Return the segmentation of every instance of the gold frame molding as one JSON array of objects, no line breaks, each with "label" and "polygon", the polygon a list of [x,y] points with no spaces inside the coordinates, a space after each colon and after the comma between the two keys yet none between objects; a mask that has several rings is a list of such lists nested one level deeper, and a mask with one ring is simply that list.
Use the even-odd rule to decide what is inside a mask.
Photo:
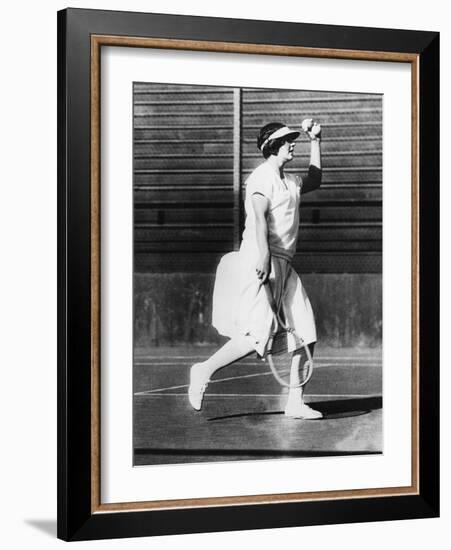
[{"label": "gold frame molding", "polygon": [[[393,52],[380,52],[356,50],[340,50],[254,44],[150,38],[140,38],[106,35],[91,35],[91,298],[91,481],[91,514],[99,513],[192,508],[219,506],[318,501],[341,499],[411,495],[419,495],[419,384],[420,380],[419,363],[419,142],[419,88],[420,74],[419,55]],[[100,180],[100,87],[101,75],[100,58],[102,46],[129,47],[271,55],[410,63],[411,67],[412,131],[411,146],[412,190],[411,195],[412,221],[411,225],[412,247],[412,264],[411,268],[412,284],[412,363],[411,367],[412,381],[411,395],[412,401],[411,455],[412,477],[410,486],[331,491],[274,494],[133,502],[124,502],[108,504],[101,504],[100,469]]]}]

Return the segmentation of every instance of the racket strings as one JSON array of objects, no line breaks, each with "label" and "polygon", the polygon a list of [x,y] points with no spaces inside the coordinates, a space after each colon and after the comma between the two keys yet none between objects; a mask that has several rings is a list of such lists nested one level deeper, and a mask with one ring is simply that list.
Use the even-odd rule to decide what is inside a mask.
[{"label": "racket strings", "polygon": [[306,384],[312,375],[313,364],[311,356],[308,352],[308,348],[302,344],[300,348],[293,351],[292,347],[293,341],[289,342],[294,338],[292,332],[288,331],[281,331],[273,335],[269,343],[267,356],[268,362],[275,378],[282,385],[288,387],[300,387]]},{"label": "racket strings", "polygon": [[313,360],[309,349],[302,339],[298,337],[294,329],[289,328],[283,305],[282,296],[276,300],[272,292],[270,283],[265,288],[270,305],[274,315],[274,321],[273,332],[268,342],[266,357],[272,372],[277,381],[283,386],[291,388],[301,387],[307,383],[312,375],[313,367]]},{"label": "racket strings", "polygon": [[297,378],[296,382],[301,386],[306,384],[310,378],[312,374],[313,364],[312,357],[308,355],[305,348],[303,346],[297,353],[293,358],[292,365],[292,374],[294,375],[294,369],[297,374]]}]

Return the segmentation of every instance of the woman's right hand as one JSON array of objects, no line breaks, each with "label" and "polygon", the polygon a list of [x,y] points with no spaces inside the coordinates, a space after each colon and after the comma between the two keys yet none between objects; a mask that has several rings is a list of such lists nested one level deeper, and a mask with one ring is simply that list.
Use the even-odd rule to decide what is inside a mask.
[{"label": "woman's right hand", "polygon": [[307,135],[311,141],[319,141],[321,137],[321,125],[317,122],[310,118],[303,120],[301,124],[302,129]]},{"label": "woman's right hand", "polygon": [[271,258],[270,254],[265,254],[259,258],[256,264],[256,271],[257,277],[260,281],[262,285],[268,280],[271,270]]}]

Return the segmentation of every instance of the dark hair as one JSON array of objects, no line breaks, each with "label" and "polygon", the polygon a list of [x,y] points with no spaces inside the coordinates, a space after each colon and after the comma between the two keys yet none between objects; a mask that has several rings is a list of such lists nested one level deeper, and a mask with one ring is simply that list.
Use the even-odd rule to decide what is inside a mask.
[{"label": "dark hair", "polygon": [[[268,138],[268,137],[276,131],[285,126],[286,125],[278,122],[271,122],[261,128],[257,140],[257,146],[260,150],[262,145]],[[263,148],[262,153],[265,159],[272,155],[277,155],[280,148],[287,140],[284,136],[283,138],[278,138],[269,140]]]}]

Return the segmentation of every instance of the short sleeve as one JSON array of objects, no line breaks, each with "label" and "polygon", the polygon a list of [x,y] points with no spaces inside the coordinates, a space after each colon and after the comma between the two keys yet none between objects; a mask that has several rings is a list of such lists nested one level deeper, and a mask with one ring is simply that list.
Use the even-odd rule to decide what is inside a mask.
[{"label": "short sleeve", "polygon": [[248,197],[254,194],[260,194],[268,198],[268,200],[272,200],[273,192],[273,184],[271,178],[261,170],[255,170],[249,177],[246,182],[246,193]]}]

